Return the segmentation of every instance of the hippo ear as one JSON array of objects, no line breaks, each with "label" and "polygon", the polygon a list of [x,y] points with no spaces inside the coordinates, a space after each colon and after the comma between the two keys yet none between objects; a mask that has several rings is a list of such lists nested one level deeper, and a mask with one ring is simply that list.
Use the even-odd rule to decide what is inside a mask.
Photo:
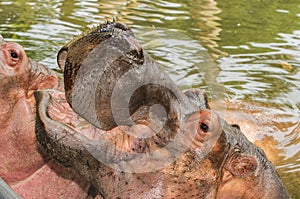
[{"label": "hippo ear", "polygon": [[57,61],[57,62],[61,70],[64,71],[65,63],[67,58],[68,50],[68,49],[64,47],[58,52]]},{"label": "hippo ear", "polygon": [[258,162],[256,158],[252,156],[248,155],[239,155],[239,156],[232,159],[226,164],[226,169],[228,169],[232,174],[233,175],[237,177],[246,177],[250,175],[254,174],[257,169],[258,166]]}]

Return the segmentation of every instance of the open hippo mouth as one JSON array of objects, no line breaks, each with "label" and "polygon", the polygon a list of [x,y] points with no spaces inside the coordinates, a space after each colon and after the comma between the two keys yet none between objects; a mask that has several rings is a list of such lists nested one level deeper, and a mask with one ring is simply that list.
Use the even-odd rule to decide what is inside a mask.
[{"label": "open hippo mouth", "polygon": [[[76,146],[86,151],[99,161],[113,168],[137,173],[155,170],[164,167],[172,162],[189,147],[197,131],[190,131],[190,134],[184,133],[184,120],[193,113],[199,110],[208,108],[206,97],[202,91],[196,90],[184,93],[179,90],[169,77],[161,68],[157,67],[151,57],[146,53],[135,39],[132,31],[125,25],[117,23],[107,23],[101,25],[87,34],[78,39],[72,41],[60,50],[58,57],[58,63],[64,71],[64,77],[66,97],[62,94],[55,91],[39,92],[35,93],[37,104],[39,121],[37,125],[47,129],[46,132],[52,132],[53,145],[60,142],[63,147],[59,153],[77,151]],[[47,139],[43,137],[45,133],[38,133],[39,142],[46,146]],[[81,146],[74,145],[75,141],[67,141],[68,136],[71,139],[77,139]],[[53,146],[50,151],[60,148],[59,146]],[[67,148],[64,143],[73,143]],[[62,134],[56,134],[59,127]],[[61,158],[60,162],[67,162]]]},{"label": "open hippo mouth", "polygon": [[[106,176],[107,171],[118,171],[134,173],[140,173],[155,172],[170,165],[192,146],[200,151],[199,146],[210,138],[207,144],[212,148],[211,140],[216,141],[219,135],[218,128],[214,128],[210,111],[205,111],[208,107],[207,101],[204,92],[196,89],[185,92],[181,92],[162,69],[157,67],[149,55],[143,50],[135,39],[131,30],[122,25],[113,25],[109,23],[101,26],[79,39],[71,42],[61,49],[58,56],[58,63],[64,71],[65,90],[66,94],[53,90],[35,92],[37,107],[36,131],[38,140],[43,149],[62,164],[76,169],[82,175],[89,179],[94,179],[90,176]],[[99,179],[92,180],[100,192],[103,188],[103,182],[97,183]],[[198,133],[198,142],[192,142]],[[203,177],[198,176],[198,181],[203,180]],[[217,132],[210,136],[210,131]],[[103,190],[103,196],[108,195]],[[219,125],[218,117],[216,117],[217,124]],[[79,55],[77,51],[82,51]],[[213,178],[208,181],[216,180]]]},{"label": "open hippo mouth", "polygon": [[107,22],[65,45],[58,54],[58,64],[64,72],[65,93],[55,90],[47,90],[35,92],[37,112],[36,125],[36,133],[39,144],[50,155],[65,166],[74,168],[79,174],[92,183],[104,198],[262,198],[288,198],[288,195],[275,169],[266,158],[264,153],[247,140],[238,128],[230,126],[215,113],[209,109],[205,95],[202,91],[195,89],[184,92],[180,91],[165,72],[157,66],[150,56],[142,48],[136,40],[131,30],[126,25]]}]

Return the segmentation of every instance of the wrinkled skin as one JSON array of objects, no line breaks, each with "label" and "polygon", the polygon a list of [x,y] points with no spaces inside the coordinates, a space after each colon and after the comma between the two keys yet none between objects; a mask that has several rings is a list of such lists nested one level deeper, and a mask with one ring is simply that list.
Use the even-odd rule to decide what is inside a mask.
[{"label": "wrinkled skin", "polygon": [[2,37],[0,37],[0,113],[0,132],[1,136],[0,143],[0,157],[1,161],[0,166],[0,177],[13,188],[13,190],[23,198],[86,198],[89,187],[89,183],[82,181],[76,172],[59,164],[49,156],[38,149],[35,132],[36,109],[34,95],[34,90],[51,88],[61,90],[62,85],[57,74],[44,66],[37,63],[27,58],[23,47],[15,43],[6,43]]},{"label": "wrinkled skin", "polygon": [[[139,90],[138,97],[146,95],[140,103],[133,98],[131,118],[135,125],[110,125],[111,115],[106,107],[96,104],[97,121],[93,116],[86,114],[85,109],[76,109],[71,99],[75,94],[73,88],[78,69],[72,69],[72,67],[85,67],[84,63],[94,63],[93,56],[89,57],[89,53],[93,54],[107,50],[99,47],[108,47],[114,44],[116,49],[121,49],[127,45],[131,50],[131,54],[136,52],[138,56],[125,56],[121,62],[113,62],[120,67],[112,67],[112,71],[128,66],[138,65],[137,69],[147,67],[156,68],[155,64],[145,52],[141,55],[141,48],[130,32],[128,35],[129,28],[124,25],[112,25],[108,23],[108,32],[105,25],[100,26],[106,33],[117,32],[119,34],[100,34],[96,45],[79,43],[90,35],[84,35],[82,39],[76,40],[62,49],[59,54],[58,59],[59,64],[65,71],[66,93],[66,98],[63,92],[53,91],[35,93],[37,104],[37,117],[36,124],[38,141],[45,151],[63,165],[74,168],[82,176],[93,184],[103,198],[204,198],[231,199],[240,198],[275,199],[290,198],[277,172],[262,150],[251,143],[240,130],[238,126],[230,126],[214,112],[209,110],[203,92],[196,89],[175,96],[181,96],[184,102],[183,106],[192,105],[186,112],[179,112],[181,104],[175,102],[174,96],[160,91],[150,86]],[[157,123],[153,123],[150,114],[150,108],[152,100],[161,103],[167,110],[167,121],[161,129],[157,128]],[[89,51],[78,62],[77,46],[83,49],[88,46]],[[157,168],[157,164],[174,159],[172,163]],[[147,93],[160,94],[162,100],[158,100]],[[100,46],[107,38],[113,42],[108,45]],[[91,119],[92,125],[77,115],[82,113],[85,119]],[[178,134],[179,138],[171,148],[168,143],[174,141]],[[106,85],[101,80],[97,92]],[[125,41],[126,45],[118,46],[121,42],[112,43],[119,40]],[[135,169],[140,167],[145,168],[145,173]],[[109,120],[105,121],[106,115],[99,115],[99,113],[107,114]],[[111,130],[102,130],[96,127],[100,123],[99,127]],[[141,135],[152,135],[144,139]],[[67,72],[67,67],[71,67],[71,72]],[[105,54],[107,59],[111,58],[109,54]],[[75,114],[69,104],[76,110]],[[108,91],[108,102],[111,96]],[[97,85],[97,81],[89,85]],[[147,157],[139,155],[147,153]],[[112,78],[108,83],[115,82]],[[171,106],[166,106],[168,101]],[[161,149],[160,153],[154,152]]]}]

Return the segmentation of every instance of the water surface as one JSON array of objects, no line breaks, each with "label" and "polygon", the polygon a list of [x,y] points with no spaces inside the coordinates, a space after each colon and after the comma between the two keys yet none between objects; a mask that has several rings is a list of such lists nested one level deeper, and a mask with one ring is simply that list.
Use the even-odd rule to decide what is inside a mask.
[{"label": "water surface", "polygon": [[221,106],[222,112],[228,119],[240,124],[247,132],[248,138],[265,149],[270,159],[276,166],[284,182],[293,198],[300,198],[299,186],[300,182],[300,128],[299,119],[300,110],[300,2],[296,0],[277,1],[271,0],[258,0],[254,1],[238,0],[190,0],[186,1],[176,0],[117,0],[113,1],[103,0],[87,0],[83,1],[71,0],[14,0],[0,0],[0,32],[7,40],[18,42],[25,47],[28,56],[52,68],[58,68],[56,62],[56,53],[65,43],[88,28],[114,18],[118,21],[126,23],[134,30],[138,39],[149,53],[166,69],[173,79],[182,89],[193,87],[205,89],[212,101],[220,100],[227,102]]}]

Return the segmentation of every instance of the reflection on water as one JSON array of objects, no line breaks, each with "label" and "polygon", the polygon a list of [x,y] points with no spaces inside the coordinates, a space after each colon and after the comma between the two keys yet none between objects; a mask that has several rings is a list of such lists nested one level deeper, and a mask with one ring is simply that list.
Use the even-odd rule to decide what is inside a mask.
[{"label": "reflection on water", "polygon": [[67,41],[79,34],[87,28],[112,19],[129,24],[134,30],[138,38],[147,50],[168,72],[174,80],[181,88],[196,87],[206,89],[211,99],[222,99],[226,96],[228,102],[221,107],[216,103],[219,110],[223,109],[229,121],[240,123],[249,138],[262,147],[276,165],[293,198],[300,198],[300,194],[298,190],[300,175],[300,125],[299,121],[300,95],[300,4],[297,0],[281,1],[266,0],[262,1],[230,0],[192,0],[188,1],[170,0],[117,0],[113,1],[103,0],[28,0],[0,0],[0,32],[7,40],[18,42],[24,46],[29,56],[53,68],[57,68],[56,61],[56,54],[61,46]]}]

